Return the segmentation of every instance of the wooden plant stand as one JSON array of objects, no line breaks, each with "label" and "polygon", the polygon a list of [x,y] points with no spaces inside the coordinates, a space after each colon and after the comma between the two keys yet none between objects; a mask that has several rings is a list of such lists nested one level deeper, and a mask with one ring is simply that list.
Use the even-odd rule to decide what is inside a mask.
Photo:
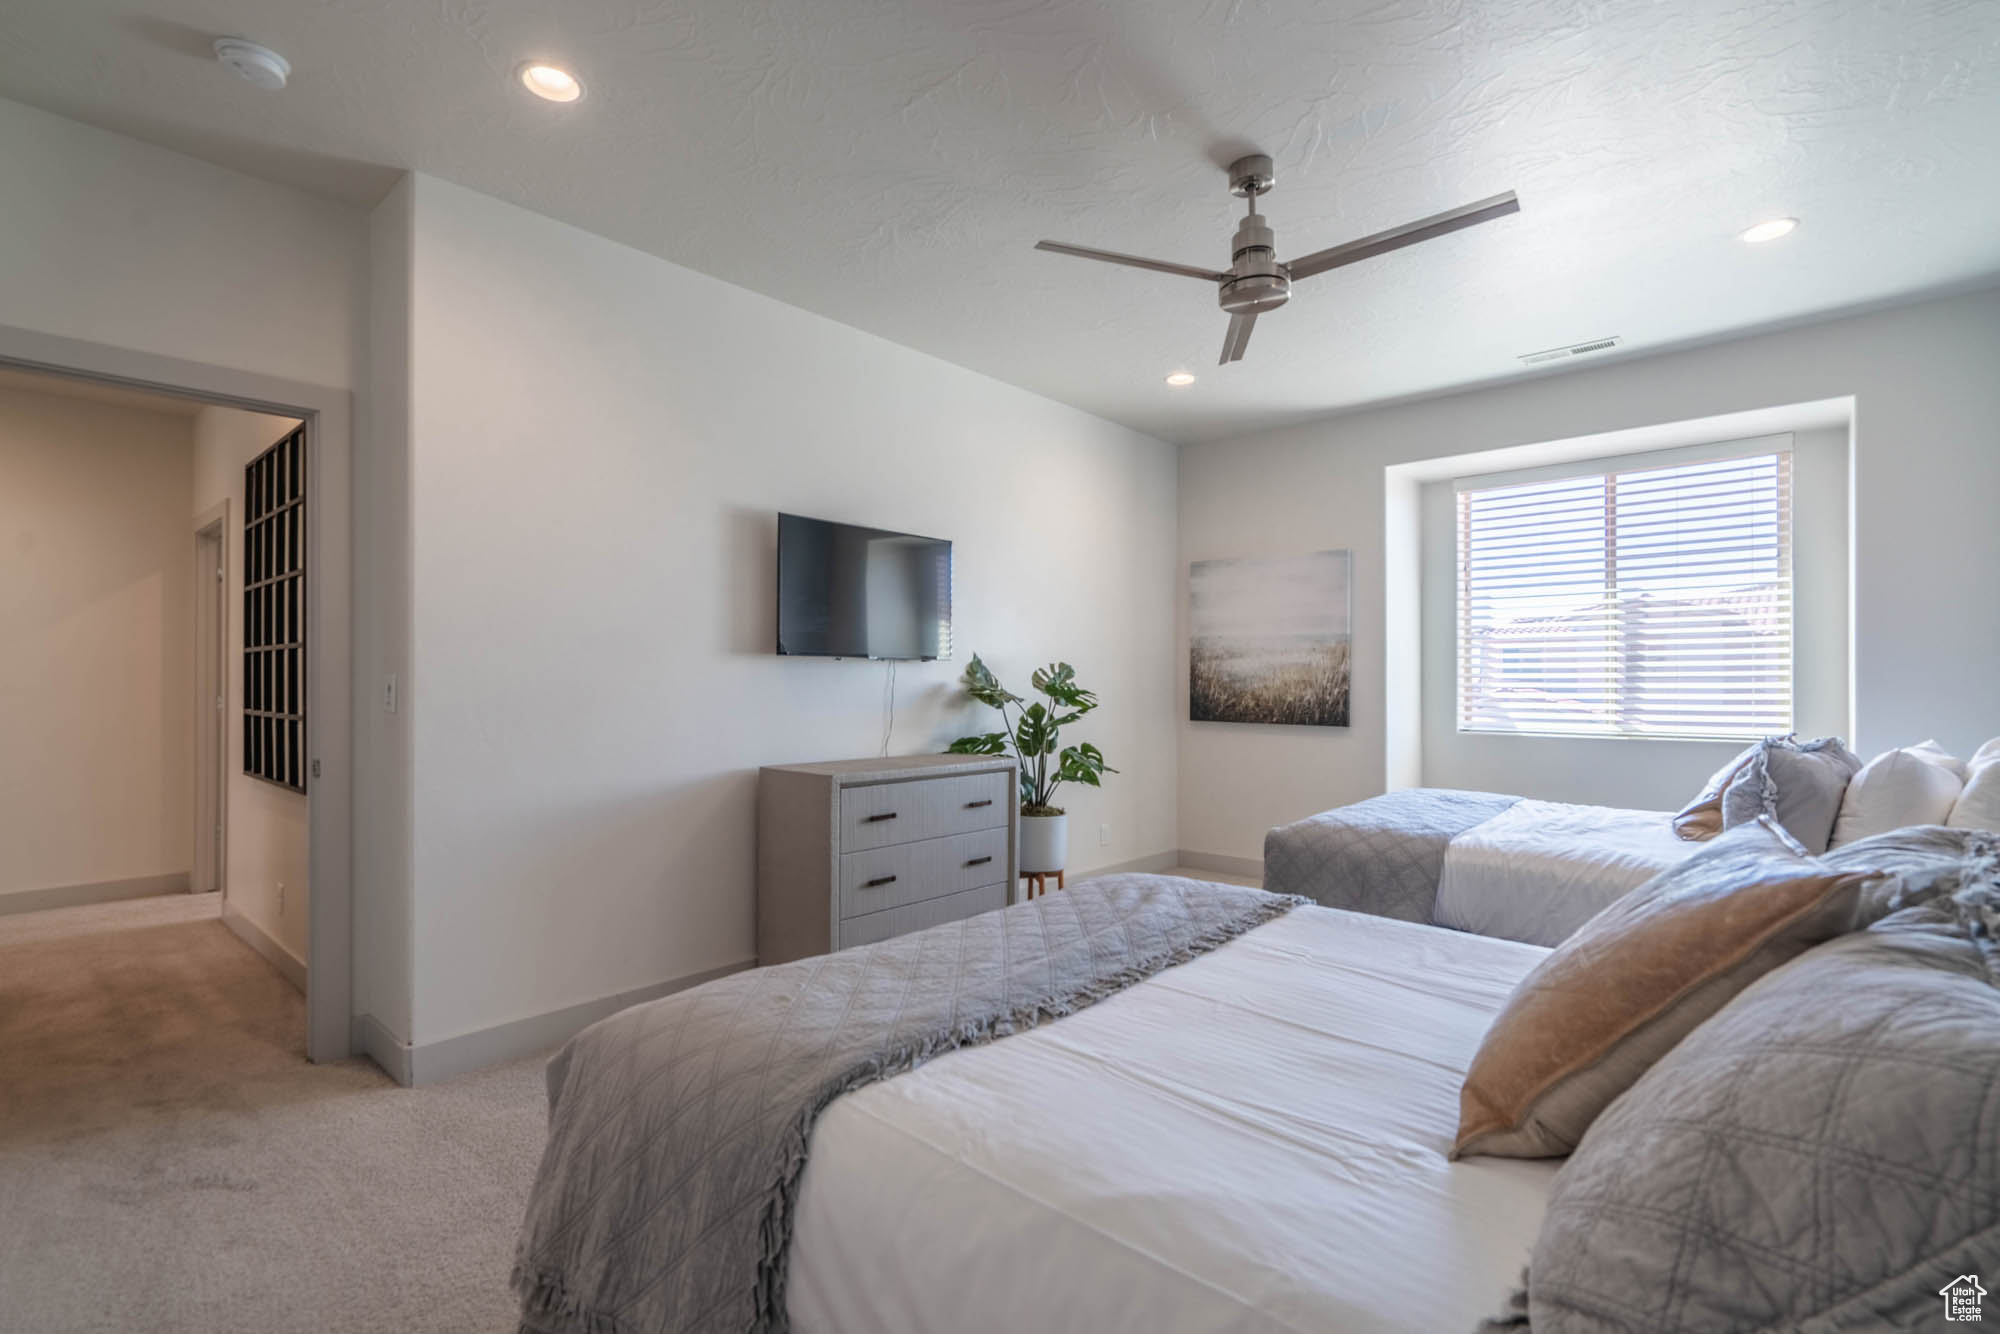
[{"label": "wooden plant stand", "polygon": [[1063,871],[1059,870],[1055,872],[1025,872],[1021,877],[1027,887],[1023,899],[1030,899],[1045,895],[1049,878],[1053,875],[1057,889],[1065,888]]}]

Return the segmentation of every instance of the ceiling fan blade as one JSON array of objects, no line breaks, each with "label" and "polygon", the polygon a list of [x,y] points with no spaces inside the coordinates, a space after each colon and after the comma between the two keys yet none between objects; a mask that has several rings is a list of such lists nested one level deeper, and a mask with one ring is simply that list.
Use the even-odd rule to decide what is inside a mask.
[{"label": "ceiling fan blade", "polygon": [[1176,275],[1190,277],[1219,283],[1227,279],[1230,274],[1172,262],[1152,259],[1046,240],[1036,243],[1035,249]]},{"label": "ceiling fan blade", "polygon": [[1511,190],[1488,198],[1304,256],[1286,263],[1285,267],[1295,281],[1511,214],[1520,211],[1517,196]]},{"label": "ceiling fan blade", "polygon": [[1257,316],[1255,312],[1245,314],[1233,314],[1226,332],[1222,353],[1218,364],[1224,365],[1243,359]]}]

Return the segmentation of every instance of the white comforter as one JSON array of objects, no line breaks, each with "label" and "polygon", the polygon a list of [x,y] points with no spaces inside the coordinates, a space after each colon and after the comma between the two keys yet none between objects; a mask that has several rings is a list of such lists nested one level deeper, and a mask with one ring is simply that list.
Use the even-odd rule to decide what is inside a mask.
[{"label": "white comforter", "polygon": [[818,1120],[804,1173],[789,1264],[789,1310],[799,1334],[969,1334],[1463,1331],[1499,1310],[1528,1258],[1555,1163],[1487,1158],[1448,1163],[1462,1076],[1495,1010],[1544,949],[1308,906],[1059,1022],[941,1059],[840,1098]]},{"label": "white comforter", "polygon": [[1439,925],[1548,946],[1555,946],[1604,907],[1700,849],[1701,844],[1681,840],[1673,830],[1671,813],[1560,803],[1523,799],[1502,813],[1454,837],[1446,849],[1433,918]]}]

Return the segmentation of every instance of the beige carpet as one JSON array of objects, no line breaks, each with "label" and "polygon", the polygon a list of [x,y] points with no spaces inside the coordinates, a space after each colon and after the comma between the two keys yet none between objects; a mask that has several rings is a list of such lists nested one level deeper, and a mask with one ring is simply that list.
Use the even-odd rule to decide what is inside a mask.
[{"label": "beige carpet", "polygon": [[528,1059],[425,1090],[400,1090],[366,1061],[316,1067],[303,1061],[303,999],[218,922],[216,896],[179,896],[0,917],[0,1331],[247,1331],[494,1332],[513,1329],[506,1277],[515,1231],[543,1140],[542,1058]]}]

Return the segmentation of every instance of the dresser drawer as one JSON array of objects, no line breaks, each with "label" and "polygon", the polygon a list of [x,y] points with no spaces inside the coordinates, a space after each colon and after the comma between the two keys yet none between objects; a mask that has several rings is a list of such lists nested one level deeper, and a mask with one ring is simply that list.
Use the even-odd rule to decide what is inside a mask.
[{"label": "dresser drawer", "polygon": [[847,919],[1004,880],[1007,873],[1007,830],[1003,827],[842,855],[840,916]]},{"label": "dresser drawer", "polygon": [[847,948],[867,944],[1007,906],[1009,886],[1001,882],[842,921],[839,927],[839,948]]},{"label": "dresser drawer", "polygon": [[850,853],[1006,825],[1013,780],[1008,771],[847,787],[841,791],[841,852]]}]

